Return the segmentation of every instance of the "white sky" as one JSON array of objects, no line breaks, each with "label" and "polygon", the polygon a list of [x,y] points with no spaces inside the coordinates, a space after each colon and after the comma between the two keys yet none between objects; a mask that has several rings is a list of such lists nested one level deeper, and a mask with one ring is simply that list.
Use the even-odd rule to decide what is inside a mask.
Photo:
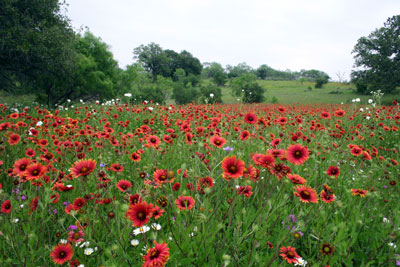
[{"label": "white sky", "polygon": [[67,14],[76,29],[86,25],[92,33],[99,37],[110,46],[115,58],[122,68],[133,62],[133,49],[142,44],[146,45],[153,41],[163,48],[178,51],[186,50],[203,62],[218,62],[225,66],[245,62],[254,68],[266,64],[276,69],[298,71],[302,69],[318,69],[326,72],[336,81],[338,71],[345,74],[348,80],[354,61],[351,52],[359,37],[368,35],[375,29],[381,27],[388,17],[400,14],[400,0],[222,0],[66,0],[69,5]]}]

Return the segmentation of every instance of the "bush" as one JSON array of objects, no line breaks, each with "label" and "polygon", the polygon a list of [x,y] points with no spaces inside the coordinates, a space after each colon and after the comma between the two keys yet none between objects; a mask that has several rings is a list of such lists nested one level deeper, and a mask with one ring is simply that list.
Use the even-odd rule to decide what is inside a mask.
[{"label": "bush", "polygon": [[324,84],[328,83],[329,78],[328,76],[324,76],[324,77],[317,78],[316,81],[315,88],[322,88]]},{"label": "bush", "polygon": [[218,87],[213,85],[210,85],[206,86],[202,86],[200,89],[200,96],[201,94],[200,101],[203,103],[208,103],[213,104],[217,102],[220,103],[222,103],[222,92],[221,88]]},{"label": "bush", "polygon": [[195,86],[194,88],[191,83],[189,83],[185,85],[180,82],[178,82],[174,84],[174,86],[172,98],[174,98],[176,103],[177,104],[181,105],[182,104],[187,104],[193,102],[197,99],[198,95],[198,92]]}]

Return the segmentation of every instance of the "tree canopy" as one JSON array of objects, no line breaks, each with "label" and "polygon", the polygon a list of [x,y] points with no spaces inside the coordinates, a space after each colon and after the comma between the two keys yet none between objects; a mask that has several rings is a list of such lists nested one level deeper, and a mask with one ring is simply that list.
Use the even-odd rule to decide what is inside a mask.
[{"label": "tree canopy", "polygon": [[396,87],[400,86],[400,14],[387,19],[383,27],[375,30],[367,37],[361,37],[357,42],[352,53],[354,54],[355,64],[356,69],[352,71],[351,76],[352,80],[356,85],[358,93],[369,93],[372,91],[380,90],[387,93],[395,91]]}]

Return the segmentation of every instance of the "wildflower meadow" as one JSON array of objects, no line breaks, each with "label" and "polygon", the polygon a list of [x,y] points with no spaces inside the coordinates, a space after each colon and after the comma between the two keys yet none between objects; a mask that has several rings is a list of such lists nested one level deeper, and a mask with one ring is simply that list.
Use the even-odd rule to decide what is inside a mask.
[{"label": "wildflower meadow", "polygon": [[365,103],[354,102],[346,105],[213,104],[161,105],[150,102],[134,105],[121,101],[88,104],[80,103],[49,110],[38,106],[13,108],[0,104],[0,206],[0,266],[291,266],[400,266],[400,198],[399,141],[400,107],[395,101],[389,106],[382,106],[371,100]]}]

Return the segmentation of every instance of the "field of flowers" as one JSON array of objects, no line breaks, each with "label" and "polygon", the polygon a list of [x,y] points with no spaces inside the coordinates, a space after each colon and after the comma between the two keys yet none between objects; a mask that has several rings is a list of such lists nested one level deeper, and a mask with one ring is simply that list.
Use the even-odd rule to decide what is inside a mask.
[{"label": "field of flowers", "polygon": [[291,264],[305,266],[400,266],[400,198],[399,141],[400,107],[395,103],[391,106],[380,106],[373,104],[286,106],[261,104],[161,106],[151,103],[134,106],[122,103],[81,105],[51,111],[37,107],[16,110],[0,104],[0,169],[0,258],[1,266],[249,266],[283,266]]}]

